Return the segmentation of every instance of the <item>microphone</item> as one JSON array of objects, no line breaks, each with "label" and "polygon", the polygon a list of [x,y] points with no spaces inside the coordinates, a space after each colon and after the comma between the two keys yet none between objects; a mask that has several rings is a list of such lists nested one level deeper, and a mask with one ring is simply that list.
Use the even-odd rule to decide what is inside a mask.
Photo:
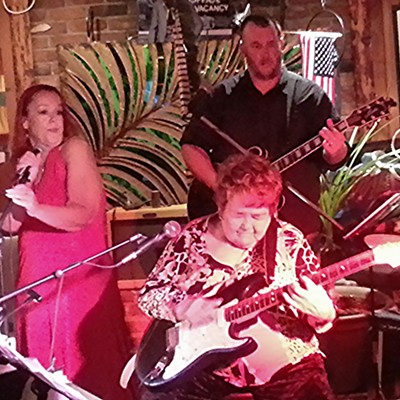
[{"label": "microphone", "polygon": [[166,239],[170,239],[175,237],[181,232],[181,227],[179,223],[175,221],[168,221],[163,227],[163,231],[149,239],[146,240],[138,247],[139,248],[125,257],[114,266],[119,267],[137,258],[142,254],[158,243]]},{"label": "microphone", "polygon": [[[32,166],[28,165],[19,173],[17,173],[16,180],[16,184],[24,184],[30,181],[30,171],[31,167]],[[32,152],[36,157],[40,152],[40,150],[36,148],[34,148],[33,150],[32,148]]]}]

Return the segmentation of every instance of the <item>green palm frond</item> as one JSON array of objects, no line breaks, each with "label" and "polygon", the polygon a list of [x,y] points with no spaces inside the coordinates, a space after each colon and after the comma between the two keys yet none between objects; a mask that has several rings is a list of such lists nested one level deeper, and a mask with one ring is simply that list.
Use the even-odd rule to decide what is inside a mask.
[{"label": "green palm frond", "polygon": [[[179,141],[186,123],[185,119],[181,115],[178,92],[177,72],[175,68],[174,48],[172,43],[141,45],[131,41],[121,43],[102,43],[98,42],[72,46],[59,46],[58,52],[61,69],[61,89],[72,112],[82,127],[84,132],[96,155],[99,167],[104,180],[108,201],[111,206],[126,206],[135,207],[150,201],[153,190],[160,192],[161,205],[185,204],[188,187],[186,176],[186,169],[180,151]],[[209,83],[214,84],[234,74],[244,68],[244,64],[239,55],[239,38],[199,42],[200,72]]]},{"label": "green palm frond", "polygon": [[300,73],[302,68],[302,57],[301,46],[299,40],[299,35],[293,34],[287,34],[285,37],[285,41],[283,49],[283,62],[287,69],[291,71],[296,73]]},{"label": "green palm frond", "polygon": [[240,38],[236,35],[229,39],[202,41],[199,44],[199,55],[201,67],[201,74],[205,80],[211,85],[214,85],[236,74],[245,68],[245,64],[240,54],[239,47]]}]

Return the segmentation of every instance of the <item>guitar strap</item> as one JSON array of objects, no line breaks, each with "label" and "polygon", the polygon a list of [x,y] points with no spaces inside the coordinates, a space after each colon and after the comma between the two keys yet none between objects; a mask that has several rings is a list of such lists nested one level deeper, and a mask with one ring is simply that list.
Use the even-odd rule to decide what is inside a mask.
[{"label": "guitar strap", "polygon": [[[275,218],[273,218],[268,229],[264,238],[264,244],[263,248],[264,250],[265,274],[265,278],[269,286],[271,284],[275,273],[276,260],[277,244],[277,237],[278,223]],[[295,90],[295,78],[288,81],[285,92],[287,97],[286,100],[286,125],[288,131],[288,127],[289,129],[292,114],[292,110],[294,102]]]},{"label": "guitar strap", "polygon": [[275,271],[276,262],[277,242],[277,237],[278,223],[275,218],[273,218],[267,231],[264,237],[263,252],[264,252],[263,257],[265,268],[265,278],[269,286],[272,283]]},{"label": "guitar strap", "polygon": [[295,104],[294,100],[295,98],[295,88],[296,80],[294,79],[290,79],[287,83],[287,84],[285,92],[287,97],[286,100],[286,130],[288,133],[289,129],[291,120],[293,104]]}]

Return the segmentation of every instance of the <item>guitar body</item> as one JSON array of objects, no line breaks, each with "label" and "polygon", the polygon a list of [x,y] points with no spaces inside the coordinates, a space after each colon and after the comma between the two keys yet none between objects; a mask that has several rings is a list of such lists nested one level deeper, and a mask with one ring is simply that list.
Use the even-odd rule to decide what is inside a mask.
[{"label": "guitar body", "polygon": [[191,185],[189,189],[187,203],[187,208],[188,216],[189,220],[193,220],[200,217],[214,213],[217,211],[217,206],[213,199],[214,194],[212,190],[204,184],[198,180],[194,180]]},{"label": "guitar body", "polygon": [[[210,368],[214,369],[231,363],[237,359],[253,352],[257,346],[253,338],[241,338],[235,337],[236,333],[234,327],[225,322],[219,323],[215,321],[199,327],[193,328],[183,323],[171,328],[176,330],[178,337],[178,343],[175,347],[172,354],[167,355],[166,338],[171,323],[166,321],[155,321],[149,329],[151,337],[145,337],[136,358],[136,372],[139,379],[146,387],[156,390],[165,390],[188,381],[201,371]],[[172,359],[159,375],[152,375],[157,363],[164,356]]]},{"label": "guitar body", "polygon": [[[210,368],[214,369],[229,365],[236,359],[241,358],[251,372],[260,377],[261,381],[268,381],[275,372],[291,362],[286,351],[281,352],[280,327],[273,314],[267,311],[283,302],[282,294],[287,288],[283,287],[269,290],[265,293],[260,293],[260,289],[265,286],[265,278],[260,272],[246,277],[220,290],[217,296],[224,299],[213,321],[194,327],[186,322],[175,324],[160,320],[154,322],[146,333],[141,343],[136,359],[136,370],[139,380],[146,386],[154,390],[172,387],[179,383],[186,382],[200,371]],[[398,254],[400,242],[382,245],[321,269],[317,272],[305,274],[317,284],[325,286],[353,273],[363,270],[374,264],[388,264],[398,267]],[[175,336],[168,347],[166,338]],[[174,335],[168,335],[172,328]]]},{"label": "guitar body", "polygon": [[251,337],[255,342],[254,351],[243,356],[241,361],[246,365],[250,373],[260,380],[254,384],[262,384],[268,381],[279,370],[292,362],[287,351],[282,351],[282,343],[284,343],[284,336],[280,331],[280,326],[274,315],[266,311],[260,313],[257,317],[252,320],[246,325],[241,324],[238,334],[239,338]]},{"label": "guitar body", "polygon": [[[231,324],[225,320],[223,313],[225,308],[231,303],[237,302],[238,296],[248,298],[266,284],[262,274],[253,274],[242,279],[223,289],[218,293],[218,297],[222,298],[224,306],[219,309],[215,320],[200,326],[192,327],[188,322],[182,322],[175,325],[169,321],[157,320],[153,322],[142,340],[136,359],[136,372],[139,379],[145,386],[155,390],[159,389],[164,390],[175,386],[180,383],[188,381],[200,371],[210,368],[215,369],[223,366],[227,366],[237,359],[252,353],[256,350],[258,344],[250,337],[245,337],[241,331],[248,327],[248,322],[241,324]],[[163,357],[168,360],[160,373],[155,373],[156,365]],[[169,335],[174,336],[175,344],[172,351],[168,352],[167,345],[167,339]]]},{"label": "guitar body", "polygon": [[214,369],[220,367],[227,366],[237,359],[246,355],[255,350],[256,345],[252,338],[241,338],[235,337],[236,333],[229,323],[222,321],[213,321],[208,324],[193,328],[187,323],[178,324],[175,328],[178,333],[178,343],[174,350],[173,359],[160,377],[152,380],[143,380],[146,385],[153,388],[173,386],[182,382],[188,381],[200,371],[210,368]]},{"label": "guitar body", "polygon": [[141,340],[139,349],[136,355],[135,372],[138,378],[142,382],[146,382],[146,380],[151,373],[156,364],[164,354],[167,354],[166,343],[166,339],[167,331],[175,325],[172,322],[164,320],[154,320],[149,327]]}]

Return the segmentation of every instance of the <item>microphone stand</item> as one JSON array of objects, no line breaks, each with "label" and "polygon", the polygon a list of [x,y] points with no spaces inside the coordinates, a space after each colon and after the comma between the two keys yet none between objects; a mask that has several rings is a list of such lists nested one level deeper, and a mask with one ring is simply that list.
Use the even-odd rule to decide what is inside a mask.
[{"label": "microphone stand", "polygon": [[[4,267],[4,242],[5,244],[4,234],[2,228],[4,222],[7,216],[11,211],[13,203],[9,198],[7,204],[4,210],[0,216],[0,296],[5,296],[5,289],[6,283]],[[0,334],[1,332],[2,325],[4,321],[5,321],[7,317],[3,315],[4,309],[0,304]],[[9,329],[8,324],[5,327],[5,332],[8,336]]]},{"label": "microphone stand", "polygon": [[[0,298],[0,328],[7,319],[8,318],[16,313],[29,304],[33,302],[39,303],[42,299],[40,295],[32,289],[53,279],[62,279],[66,273],[97,258],[98,258],[129,243],[140,243],[148,237],[139,233],[137,233],[125,241],[83,260],[70,265],[66,268],[57,270],[47,276],[12,292]],[[25,292],[28,292],[28,298],[23,301],[21,305],[16,308],[16,309],[2,315],[4,308],[2,304]],[[36,378],[32,384],[32,390],[37,396],[38,400],[47,399],[48,391],[50,390],[50,386]],[[115,265],[111,267],[116,267],[116,263]]]},{"label": "microphone stand", "polygon": [[[0,335],[1,333],[1,329],[4,323],[12,316],[17,313],[23,308],[33,301],[37,303],[39,303],[42,301],[42,297],[32,290],[28,290],[28,297],[17,307],[13,310],[6,312],[5,313],[6,309],[0,306]],[[6,332],[6,333],[8,337],[8,333]]]},{"label": "microphone stand", "polygon": [[114,246],[83,260],[70,265],[64,269],[57,270],[43,278],[33,282],[6,295],[0,298],[0,305],[13,298],[21,294],[33,289],[38,286],[53,279],[60,279],[68,272],[95,259],[100,257],[112,251],[129,243],[136,242],[143,239],[147,237],[139,233],[122,242]]}]

